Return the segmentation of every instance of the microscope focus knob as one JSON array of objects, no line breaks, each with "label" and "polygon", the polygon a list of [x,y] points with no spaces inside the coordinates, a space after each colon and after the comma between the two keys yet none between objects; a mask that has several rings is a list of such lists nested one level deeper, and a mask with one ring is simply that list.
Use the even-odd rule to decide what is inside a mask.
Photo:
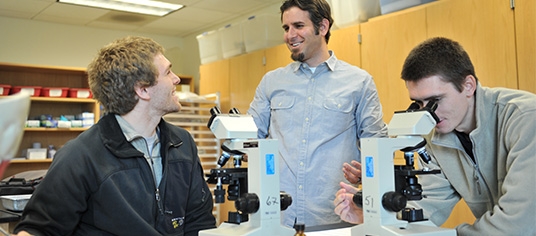
[{"label": "microscope focus knob", "polygon": [[386,193],[385,193],[382,198],[382,204],[385,209],[389,211],[396,212],[398,212],[405,208],[407,203],[407,198],[403,195],[400,193],[391,191]]},{"label": "microscope focus knob", "polygon": [[359,207],[362,208],[363,206],[363,204],[362,191],[359,191],[354,194],[352,199],[355,204]]},{"label": "microscope focus knob", "polygon": [[252,193],[247,193],[235,201],[235,208],[239,211],[246,214],[250,214],[254,213],[258,211],[260,206],[259,199],[256,194]]},{"label": "microscope focus knob", "polygon": [[280,210],[283,211],[287,209],[292,203],[292,199],[291,195],[285,192],[281,191],[280,194],[280,204],[281,202]]}]

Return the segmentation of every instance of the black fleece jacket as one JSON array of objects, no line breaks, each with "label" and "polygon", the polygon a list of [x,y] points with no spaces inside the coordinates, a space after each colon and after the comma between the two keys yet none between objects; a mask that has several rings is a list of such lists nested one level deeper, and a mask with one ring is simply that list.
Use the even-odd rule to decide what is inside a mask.
[{"label": "black fleece jacket", "polygon": [[212,213],[213,206],[212,195],[205,181],[202,168],[197,153],[197,149],[192,137],[186,130],[172,125],[163,120],[159,123],[163,174],[160,186],[156,188],[151,169],[141,152],[135,149],[125,138],[113,114],[107,114],[96,124],[58,150],[46,176],[34,193],[24,210],[22,220],[16,227],[14,232],[25,230],[35,235],[184,235],[197,235],[200,229],[215,228],[215,219]]}]

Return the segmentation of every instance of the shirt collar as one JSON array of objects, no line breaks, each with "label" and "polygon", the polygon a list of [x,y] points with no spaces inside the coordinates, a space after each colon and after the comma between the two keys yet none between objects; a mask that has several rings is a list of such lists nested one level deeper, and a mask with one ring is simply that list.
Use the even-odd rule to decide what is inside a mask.
[{"label": "shirt collar", "polygon": [[[120,127],[124,135],[128,142],[132,142],[134,140],[139,138],[143,138],[143,136],[139,133],[123,118],[119,115],[115,115],[116,120],[117,120]],[[157,137],[156,141],[158,139]],[[158,126],[157,129],[158,131]]]},{"label": "shirt collar", "polygon": [[[330,57],[324,62],[319,65],[318,67],[322,66],[324,63],[328,66],[329,70],[334,71],[337,60],[337,58],[332,50],[329,50]],[[307,68],[309,67],[306,63],[302,62],[298,62],[296,61],[291,64],[292,70],[294,72],[296,72],[303,66]]]}]

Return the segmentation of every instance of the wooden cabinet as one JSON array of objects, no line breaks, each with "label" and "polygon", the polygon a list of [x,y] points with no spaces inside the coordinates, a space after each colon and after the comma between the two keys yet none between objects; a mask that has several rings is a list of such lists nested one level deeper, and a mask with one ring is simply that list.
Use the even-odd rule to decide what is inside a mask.
[{"label": "wooden cabinet", "polygon": [[361,24],[361,28],[362,42],[361,46],[362,68],[368,72],[373,76],[378,92],[383,111],[385,122],[389,122],[394,112],[398,110],[403,110],[407,108],[411,102],[405,84],[400,75],[403,63],[406,57],[413,47],[426,39],[426,12],[424,7],[421,6],[369,19],[369,21]]},{"label": "wooden cabinet", "polygon": [[516,0],[515,3],[516,4],[514,12],[515,22],[515,35],[517,50],[517,59],[518,79],[519,89],[520,89],[536,93],[536,14],[533,13],[536,11],[536,1],[532,0]]},{"label": "wooden cabinet", "polygon": [[221,111],[224,112],[229,111],[230,107],[229,72],[229,59],[227,59],[218,61],[201,65],[200,68],[200,78],[199,93],[202,94],[220,93],[220,99]]},{"label": "wooden cabinet", "polygon": [[283,67],[287,65],[292,62],[290,50],[288,48],[286,44],[281,44],[276,46],[269,48],[265,50],[265,60],[266,58],[265,72],[271,71],[276,69],[280,67]]},{"label": "wooden cabinet", "polygon": [[328,43],[328,48],[334,52],[337,58],[355,66],[361,66],[361,48],[359,44],[360,25],[355,25],[344,28],[336,30],[332,30],[330,39]]},{"label": "wooden cabinet", "polygon": [[180,82],[177,86],[176,84],[176,89],[177,91],[188,92],[193,92],[195,91],[194,80],[192,76],[184,75],[178,75],[180,79]]},{"label": "wooden cabinet", "polygon": [[[264,75],[266,70],[265,67],[265,50],[259,50],[254,52],[230,58],[229,80],[230,102],[230,108],[237,108],[242,113],[246,113],[252,100],[253,100],[255,94],[256,88]],[[221,112],[227,112],[226,110]]]},{"label": "wooden cabinet", "polygon": [[[15,86],[65,87],[74,88],[88,88],[87,74],[84,69],[78,68],[54,67],[23,65],[13,64],[0,64],[0,84],[5,84]],[[31,104],[29,117],[36,117],[45,114],[55,117],[62,115],[75,115],[85,112],[91,112],[95,114],[94,123],[100,118],[100,108],[98,103],[94,100],[90,98],[68,98],[40,97],[31,97]],[[53,145],[58,149],[68,141],[76,137],[87,128],[41,128],[26,128],[22,139],[21,144],[16,156],[21,156],[24,149],[31,148],[33,143],[40,142],[43,148]],[[51,163],[51,159],[39,160],[32,160],[18,159],[12,161],[5,173],[4,177],[28,170],[43,169],[47,169]]]},{"label": "wooden cabinet", "polygon": [[470,1],[466,0],[450,0],[446,1],[439,1],[438,4],[432,4],[427,9],[427,17],[426,17],[428,37],[443,36],[458,41],[468,53],[475,67],[476,75],[482,85],[489,87],[505,87],[518,89],[516,57],[516,44],[514,15],[513,11],[510,7],[510,1],[496,0],[480,1],[474,0]]}]

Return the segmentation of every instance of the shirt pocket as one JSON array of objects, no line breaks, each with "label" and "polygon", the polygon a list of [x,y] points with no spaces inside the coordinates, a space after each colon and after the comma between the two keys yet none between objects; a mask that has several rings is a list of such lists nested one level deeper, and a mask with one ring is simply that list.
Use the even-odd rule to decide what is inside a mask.
[{"label": "shirt pocket", "polygon": [[354,106],[353,100],[351,98],[347,97],[342,97],[338,98],[326,98],[323,103],[323,107],[329,111],[343,113],[349,113],[353,110]]},{"label": "shirt pocket", "polygon": [[273,110],[283,110],[292,108],[294,106],[295,98],[290,96],[277,96],[272,99],[271,106],[270,108]]},{"label": "shirt pocket", "polygon": [[340,132],[355,124],[354,110],[355,104],[352,98],[348,97],[330,97],[323,100],[322,106],[324,109],[321,120],[323,120],[322,125],[327,129],[332,129],[335,133]]},{"label": "shirt pocket", "polygon": [[271,110],[270,129],[283,130],[288,130],[296,126],[295,122],[298,122],[298,118],[297,118],[295,113],[300,112],[300,111],[295,109],[295,97],[289,96],[276,96],[272,98],[270,106]]}]

